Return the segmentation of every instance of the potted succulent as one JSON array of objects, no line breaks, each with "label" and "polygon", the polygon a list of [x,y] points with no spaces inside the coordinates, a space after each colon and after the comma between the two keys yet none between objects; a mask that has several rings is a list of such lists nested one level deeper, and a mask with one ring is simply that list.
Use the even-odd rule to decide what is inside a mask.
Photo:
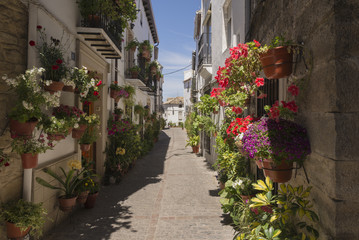
[{"label": "potted succulent", "polygon": [[134,39],[130,41],[125,48],[128,52],[130,50],[135,51],[136,49],[139,45],[139,43],[137,39]]},{"label": "potted succulent", "polygon": [[294,46],[291,41],[286,41],[283,36],[276,36],[272,41],[269,47],[265,46],[266,51],[260,54],[260,60],[263,67],[264,73],[268,79],[275,79],[287,77],[292,73],[293,55]]},{"label": "potted succulent", "polygon": [[139,74],[141,70],[139,66],[134,66],[130,68],[129,67],[128,71],[131,76],[132,79],[136,79],[138,78],[138,74]]},{"label": "potted succulent", "polygon": [[59,105],[61,93],[51,94],[42,90],[40,86],[42,81],[41,77],[45,69],[43,68],[35,68],[27,70],[24,74],[21,74],[15,78],[11,78],[5,75],[1,78],[15,91],[18,100],[15,105],[11,110],[9,115],[10,117],[10,127],[11,137],[14,138],[18,136],[26,136],[30,138],[34,129],[42,115],[42,107],[55,107]]},{"label": "potted succulent", "polygon": [[7,237],[10,239],[21,239],[25,236],[30,232],[30,235],[38,237],[42,236],[42,228],[45,221],[46,210],[42,207],[42,203],[37,203],[27,202],[21,199],[20,200],[8,202],[1,205],[0,218],[6,221],[7,231]]},{"label": "potted succulent", "polygon": [[52,141],[46,142],[43,135],[41,134],[38,139],[34,137],[30,138],[21,138],[21,137],[13,139],[12,144],[11,142],[12,147],[12,151],[17,153],[21,155],[22,163],[22,165],[24,169],[28,169],[37,167],[38,163],[38,157],[39,153],[43,153],[47,150],[49,149],[53,149],[54,145],[53,145]]},{"label": "potted succulent", "polygon": [[199,142],[200,136],[198,135],[196,136],[192,136],[188,139],[190,140],[186,140],[187,142],[186,146],[191,146],[194,154],[195,153],[197,154],[199,151]]},{"label": "potted succulent", "polygon": [[251,159],[257,158],[257,164],[262,166],[265,175],[270,177],[273,181],[282,183],[290,180],[292,174],[293,162],[296,162],[298,166],[302,166],[306,157],[311,151],[306,129],[298,124],[288,120],[282,119],[278,119],[278,121],[268,118],[263,118],[249,126],[242,139],[243,145],[243,149]]},{"label": "potted succulent", "polygon": [[69,128],[72,124],[65,119],[59,119],[54,116],[48,117],[49,116],[44,116],[41,122],[44,132],[48,135],[47,138],[51,141],[59,141],[63,139],[67,136],[69,132]]},{"label": "potted succulent", "polygon": [[60,210],[65,211],[71,211],[74,205],[75,207],[77,195],[75,190],[79,187],[78,186],[86,179],[82,177],[86,170],[83,170],[81,166],[81,162],[76,160],[71,160],[67,163],[70,169],[67,173],[61,166],[60,169],[63,176],[59,175],[50,169],[46,167],[43,171],[49,175],[56,180],[59,184],[51,184],[40,177],[36,177],[36,180],[39,184],[54,190],[60,190],[63,194],[58,198],[60,206]]}]

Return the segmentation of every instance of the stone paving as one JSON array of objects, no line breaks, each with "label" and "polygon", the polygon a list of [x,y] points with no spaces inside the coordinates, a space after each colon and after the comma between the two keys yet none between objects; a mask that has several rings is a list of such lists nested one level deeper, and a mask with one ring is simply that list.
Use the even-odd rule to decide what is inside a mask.
[{"label": "stone paving", "polygon": [[116,239],[128,240],[233,240],[233,231],[231,226],[225,224],[219,202],[217,182],[215,178],[215,172],[211,170],[204,159],[193,154],[190,148],[185,146],[186,135],[184,130],[177,128],[165,129],[161,134],[159,140],[151,152],[143,158],[138,160],[135,166],[118,185],[102,186],[95,208],[89,210],[85,209],[79,209],[65,222],[54,229],[43,239],[50,240],[84,239],[99,240]]}]

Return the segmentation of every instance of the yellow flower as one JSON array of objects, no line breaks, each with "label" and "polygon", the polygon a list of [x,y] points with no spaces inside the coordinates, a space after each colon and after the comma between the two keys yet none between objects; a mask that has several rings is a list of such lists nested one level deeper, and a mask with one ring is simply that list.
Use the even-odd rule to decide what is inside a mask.
[{"label": "yellow flower", "polygon": [[118,147],[116,150],[116,155],[124,155],[126,151],[125,150],[124,148]]},{"label": "yellow flower", "polygon": [[69,160],[67,164],[70,169],[76,169],[80,170],[82,167],[81,162],[77,160]]},{"label": "yellow flower", "polygon": [[88,186],[88,183],[85,183],[85,186]]}]

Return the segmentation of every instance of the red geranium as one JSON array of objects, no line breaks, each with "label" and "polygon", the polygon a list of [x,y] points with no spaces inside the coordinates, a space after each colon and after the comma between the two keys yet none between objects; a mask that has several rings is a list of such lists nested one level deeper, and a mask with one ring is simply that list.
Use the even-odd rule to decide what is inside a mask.
[{"label": "red geranium", "polygon": [[258,87],[265,85],[264,84],[264,78],[256,78],[255,83]]},{"label": "red geranium", "polygon": [[232,135],[230,136],[236,137],[239,133],[243,133],[248,130],[248,125],[250,124],[253,119],[251,116],[248,116],[244,118],[237,118],[233,121],[232,121],[227,129],[227,135]]},{"label": "red geranium", "polygon": [[52,65],[52,70],[58,70],[59,68],[59,66],[57,65]]},{"label": "red geranium", "polygon": [[40,30],[42,29],[42,26],[41,25],[37,25],[37,29]]},{"label": "red geranium", "polygon": [[93,95],[96,96],[100,95],[99,94],[99,92],[98,91],[94,91]]},{"label": "red geranium", "polygon": [[56,62],[56,64],[60,65],[61,64],[64,62],[60,59],[57,59]]},{"label": "red geranium", "polygon": [[233,106],[232,109],[232,111],[236,113],[238,115],[242,113],[243,112],[242,108]]},{"label": "red geranium", "polygon": [[288,87],[288,91],[293,95],[291,96],[298,96],[299,92],[299,89],[296,85],[292,84],[292,85]]},{"label": "red geranium", "polygon": [[31,46],[35,46],[35,41],[31,40],[30,42],[29,40],[29,45]]}]

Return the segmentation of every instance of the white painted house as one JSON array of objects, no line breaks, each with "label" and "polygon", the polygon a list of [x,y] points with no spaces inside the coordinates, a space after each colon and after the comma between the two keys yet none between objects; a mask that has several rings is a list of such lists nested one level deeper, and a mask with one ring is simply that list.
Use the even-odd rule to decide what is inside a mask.
[{"label": "white painted house", "polygon": [[163,103],[164,113],[163,112],[163,117],[166,121],[167,126],[171,123],[176,125],[177,126],[178,126],[180,122],[184,123],[184,101],[183,97],[176,97],[174,98],[167,98],[167,101]]},{"label": "white painted house", "polygon": [[184,71],[184,82],[183,80],[184,87],[184,91],[183,95],[184,101],[184,120],[183,120],[185,123],[186,117],[190,112],[192,104],[191,99],[191,90],[193,74],[193,70],[192,69],[190,70]]}]

